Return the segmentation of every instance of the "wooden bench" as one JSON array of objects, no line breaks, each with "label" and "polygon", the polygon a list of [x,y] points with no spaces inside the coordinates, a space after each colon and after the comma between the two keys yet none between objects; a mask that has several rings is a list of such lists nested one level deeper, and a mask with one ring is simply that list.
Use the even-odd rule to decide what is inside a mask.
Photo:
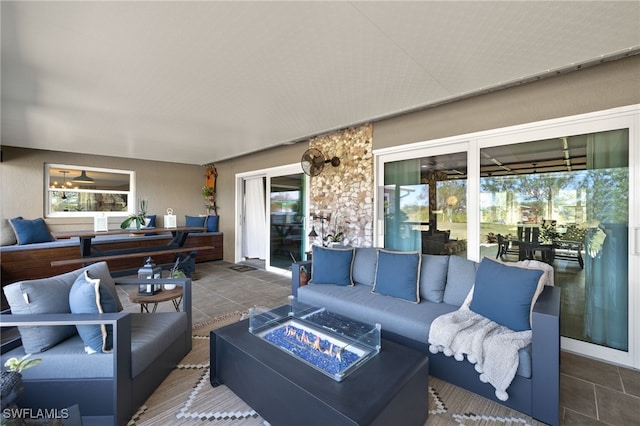
[{"label": "wooden bench", "polygon": [[[69,272],[78,268],[82,261],[71,264],[61,265],[57,262],[80,258],[80,248],[78,240],[60,240],[52,243],[42,243],[19,246],[6,246],[0,247],[1,269],[0,277],[2,286],[15,282],[24,280],[44,278]],[[163,235],[132,237],[125,236],[115,239],[97,239],[94,245],[104,252],[111,252],[115,250],[129,250],[136,249],[142,252],[152,250],[159,247],[168,248],[172,238],[171,234]],[[190,233],[185,242],[183,248],[187,250],[199,250],[195,257],[196,263],[223,260],[223,233],[203,232],[205,233]],[[120,271],[135,270],[143,265],[139,257],[126,256],[121,258],[110,258],[107,262],[112,275],[120,275]],[[156,264],[165,264],[175,261],[175,254],[154,252],[153,259]],[[1,310],[9,308],[4,293],[0,291]],[[206,250],[201,250],[205,246],[210,248]],[[52,266],[52,262],[56,262],[57,266]]]},{"label": "wooden bench", "polygon": [[198,247],[187,247],[168,249],[164,249],[141,251],[135,251],[127,253],[116,254],[100,256],[91,256],[79,258],[51,261],[51,267],[72,265],[87,264],[103,261],[122,259],[129,259],[133,257],[148,257],[169,254],[175,254],[198,251],[212,250],[216,247],[210,246],[200,246]]}]

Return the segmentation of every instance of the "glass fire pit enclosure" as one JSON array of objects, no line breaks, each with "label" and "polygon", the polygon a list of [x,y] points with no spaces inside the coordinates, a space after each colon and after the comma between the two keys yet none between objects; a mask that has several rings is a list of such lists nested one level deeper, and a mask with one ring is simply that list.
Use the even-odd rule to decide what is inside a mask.
[{"label": "glass fire pit enclosure", "polygon": [[296,297],[290,296],[290,304],[269,310],[257,307],[250,309],[249,332],[289,354],[337,381],[341,381],[380,351],[381,345],[381,324],[367,324],[330,312],[323,308],[314,307],[297,301]]}]

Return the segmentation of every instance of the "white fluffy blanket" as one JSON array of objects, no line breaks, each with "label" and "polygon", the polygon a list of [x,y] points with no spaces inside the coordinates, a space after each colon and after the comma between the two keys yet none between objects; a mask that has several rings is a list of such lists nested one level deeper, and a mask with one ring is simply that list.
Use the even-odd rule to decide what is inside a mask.
[{"label": "white fluffy blanket", "polygon": [[495,394],[499,400],[506,401],[509,396],[506,391],[515,376],[519,362],[518,351],[530,343],[532,336],[532,330],[516,332],[498,324],[470,310],[465,305],[458,310],[438,317],[432,323],[429,336],[430,352],[434,353],[443,352],[448,356],[454,356],[456,360],[463,361],[465,354],[469,362],[475,364],[475,370],[480,373],[480,380],[485,383],[489,383],[496,389]]}]

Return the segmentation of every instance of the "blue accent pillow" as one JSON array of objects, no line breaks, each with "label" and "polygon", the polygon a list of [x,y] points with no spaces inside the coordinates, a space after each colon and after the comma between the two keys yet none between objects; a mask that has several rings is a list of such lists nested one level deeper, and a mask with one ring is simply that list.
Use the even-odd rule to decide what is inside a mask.
[{"label": "blue accent pillow", "polygon": [[419,278],[421,266],[421,252],[394,252],[383,250],[378,250],[378,256],[375,283],[371,292],[390,296],[406,300],[413,303],[420,303],[419,284]]},{"label": "blue accent pillow", "polygon": [[[71,312],[69,304],[69,291],[80,274],[78,270],[47,278],[21,281],[2,287],[13,315],[25,314],[52,314],[63,313],[67,314]],[[19,326],[18,329],[20,333],[25,353],[39,353],[47,350],[77,333],[76,327],[72,325],[66,326]]]},{"label": "blue accent pillow", "polygon": [[367,285],[371,287],[374,286],[377,261],[377,248],[373,247],[359,247],[355,249],[353,267],[353,280],[355,284],[360,284]]},{"label": "blue accent pillow", "polygon": [[[69,295],[69,303],[72,313],[83,314],[112,313],[117,312],[116,303],[107,289],[100,285],[100,279],[92,279],[89,275],[88,271],[86,271],[78,277],[71,288]],[[76,328],[85,345],[85,351],[90,354],[103,352],[106,353],[112,352],[113,348],[113,331],[111,325],[101,324],[94,325],[76,325]]]},{"label": "blue accent pillow", "polygon": [[147,215],[146,218],[149,219],[150,219],[148,226],[149,227],[156,227],[156,219],[157,215]]},{"label": "blue accent pillow", "polygon": [[[205,227],[205,222],[207,218],[206,216],[191,216],[185,215],[185,226],[190,227]],[[193,232],[201,232],[199,231],[190,231]]]},{"label": "blue accent pillow", "polygon": [[310,282],[314,284],[333,284],[343,286],[353,285],[352,274],[352,267],[354,255],[354,248],[342,249],[338,249],[313,246],[312,261],[312,279]]},{"label": "blue accent pillow", "polygon": [[477,270],[472,300],[470,306],[471,310],[489,319],[514,331],[521,331],[530,330],[530,312],[536,290],[543,271],[531,269],[526,269],[512,266],[508,266],[484,257]]},{"label": "blue accent pillow", "polygon": [[444,294],[447,282],[448,269],[450,256],[432,255],[424,254],[421,261],[420,284],[420,298],[436,303],[442,303],[444,298]]},{"label": "blue accent pillow", "polygon": [[33,220],[28,220],[21,217],[17,217],[9,220],[17,239],[17,244],[21,245],[44,242],[51,242],[53,239],[48,229],[46,224],[42,218],[38,218]]},{"label": "blue accent pillow", "polygon": [[206,223],[207,232],[218,232],[219,226],[219,216],[215,215],[210,215],[206,217],[205,225]]}]

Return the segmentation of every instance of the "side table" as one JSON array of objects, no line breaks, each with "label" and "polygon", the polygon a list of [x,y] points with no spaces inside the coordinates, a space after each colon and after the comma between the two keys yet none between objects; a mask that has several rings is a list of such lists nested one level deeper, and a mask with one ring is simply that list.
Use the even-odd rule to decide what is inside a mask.
[{"label": "side table", "polygon": [[[164,289],[157,293],[152,295],[140,295],[136,293],[129,293],[129,300],[133,303],[140,303],[140,312],[155,313],[159,302],[172,301],[177,313],[180,311],[180,305],[183,295],[183,290],[182,286],[178,286],[171,290],[166,290]],[[149,312],[149,304],[154,303],[152,310]]]}]

